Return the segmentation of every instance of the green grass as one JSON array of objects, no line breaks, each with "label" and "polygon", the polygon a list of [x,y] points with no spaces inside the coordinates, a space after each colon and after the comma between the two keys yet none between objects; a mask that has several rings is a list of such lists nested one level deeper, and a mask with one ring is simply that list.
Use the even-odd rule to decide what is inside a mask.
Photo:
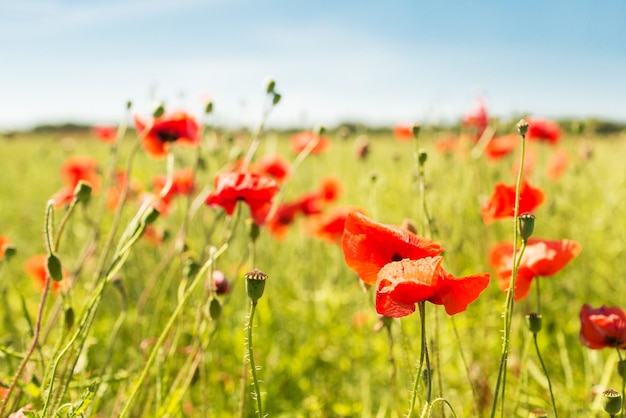
[{"label": "green grass", "polygon": [[[303,218],[297,221],[283,242],[263,231],[256,245],[256,265],[249,265],[246,229],[241,219],[237,224],[230,247],[215,265],[231,279],[232,293],[220,299],[224,307],[218,322],[206,318],[207,293],[201,283],[169,333],[131,409],[131,416],[161,416],[182,385],[172,386],[179,371],[187,367],[192,349],[202,343],[200,365],[178,402],[172,403],[171,416],[237,416],[242,393],[245,323],[248,305],[242,274],[255,266],[270,276],[255,317],[254,346],[264,410],[272,417],[400,417],[407,411],[420,351],[419,315],[393,320],[391,336],[373,330],[378,321],[371,289],[365,292],[356,275],[345,266],[341,248],[309,237]],[[546,192],[546,201],[538,210],[534,236],[549,239],[570,238],[582,244],[583,252],[555,277],[541,279],[543,330],[537,338],[552,381],[560,416],[605,416],[594,404],[594,394],[609,387],[621,389],[613,350],[591,351],[578,343],[579,311],[583,303],[626,307],[626,265],[622,259],[626,244],[626,174],[623,163],[626,147],[625,138],[592,138],[594,157],[585,162],[577,155],[583,139],[567,136],[559,146],[570,153],[570,166],[557,183],[545,178],[545,166],[551,147],[534,143],[538,161],[529,181]],[[99,385],[86,416],[115,416],[122,408],[157,339],[179,301],[185,285],[179,255],[160,271],[156,270],[172,242],[156,247],[141,239],[118,274],[129,307],[124,311],[119,287],[108,286],[80,355],[74,349],[61,363],[62,374],[78,358],[67,393],[55,406],[78,401],[92,382]],[[45,252],[43,232],[45,201],[62,186],[58,168],[69,155],[93,155],[105,168],[109,150],[89,136],[66,139],[24,136],[1,141],[0,234],[9,237],[19,250],[16,257],[1,267],[3,333],[0,343],[8,352],[25,353],[32,339],[28,323],[34,323],[41,291],[23,271],[23,262],[33,254]],[[495,163],[472,159],[468,154],[442,155],[435,152],[433,135],[425,132],[419,142],[429,153],[426,169],[426,200],[437,229],[435,240],[445,246],[444,267],[456,277],[490,270],[486,254],[493,243],[512,239],[512,219],[483,225],[479,203],[490,195],[496,182],[514,183],[513,156]],[[488,288],[465,312],[449,318],[441,307],[427,304],[427,332],[435,374],[434,394],[449,401],[459,417],[488,416],[500,355],[504,296],[493,279]],[[316,188],[321,177],[332,175],[340,178],[344,189],[337,204],[360,206],[378,222],[400,224],[404,218],[422,219],[415,182],[414,144],[397,142],[387,135],[370,136],[372,152],[364,162],[354,158],[354,137],[334,138],[329,153],[308,156],[284,192],[287,200]],[[526,417],[535,408],[551,411],[549,394],[523,318],[537,306],[533,292],[515,308],[506,394],[506,416]],[[51,294],[42,326],[52,332],[35,354],[21,381],[18,408],[28,403],[40,411],[45,400],[43,375],[55,353],[56,343],[64,337],[62,316],[51,322],[61,296]],[[222,210],[202,206],[191,224],[186,245],[201,264],[207,259],[208,247],[220,245],[223,221]],[[65,267],[74,268],[91,229],[81,209],[76,211],[65,232],[59,254]],[[87,260],[68,301],[79,318],[90,295],[96,261],[113,217],[108,212],[101,223],[102,235],[93,257]],[[214,174],[221,168],[231,148],[224,142],[217,150],[203,152],[207,169],[199,173],[198,185],[211,185]],[[165,172],[165,161],[154,161],[140,152],[132,175],[148,186],[152,175]],[[185,212],[185,199],[179,198],[168,216],[157,220],[156,227],[176,234]],[[293,160],[286,135],[268,133],[256,155],[275,149]],[[18,357],[0,352],[0,381],[9,384],[19,363]],[[177,169],[193,162],[193,149],[174,147]],[[249,378],[245,386],[246,416],[255,416]],[[122,311],[126,315],[114,346],[110,345],[112,330]],[[122,221],[128,222],[137,210],[137,203],[128,201]],[[125,163],[133,136],[129,134],[123,142],[121,164]],[[249,138],[241,137],[236,144],[245,150]],[[97,195],[85,211],[93,216]],[[22,296],[29,316],[21,309]],[[445,416],[437,407],[433,416]],[[56,212],[57,224],[63,211]]]}]

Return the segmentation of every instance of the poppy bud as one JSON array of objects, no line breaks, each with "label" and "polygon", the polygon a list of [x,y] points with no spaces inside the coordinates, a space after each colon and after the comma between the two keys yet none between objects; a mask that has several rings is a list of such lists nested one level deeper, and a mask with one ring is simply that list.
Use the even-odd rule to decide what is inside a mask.
[{"label": "poppy bud", "polygon": [[75,317],[73,308],[70,306],[68,306],[65,311],[64,315],[65,325],[67,330],[71,329],[74,323]]},{"label": "poppy bud", "polygon": [[316,135],[321,136],[325,134],[326,133],[326,129],[325,127],[320,125],[321,126],[317,126],[315,130],[316,134]]},{"label": "poppy bud", "polygon": [[415,139],[418,139],[421,127],[418,123],[416,123],[412,125],[412,133]]},{"label": "poppy bud", "polygon": [[14,245],[10,244],[9,244],[4,247],[4,258],[8,261],[14,256],[16,255],[17,251],[16,247]]},{"label": "poppy bud", "polygon": [[427,160],[428,156],[427,152],[425,150],[421,149],[420,149],[418,153],[418,161],[420,166],[423,166]]},{"label": "poppy bud", "polygon": [[517,126],[518,134],[525,138],[528,130],[528,124],[526,120],[522,119],[518,122]]},{"label": "poppy bud", "polygon": [[254,269],[243,275],[246,279],[246,287],[247,293],[253,304],[256,305],[258,301],[262,296],[264,292],[265,284],[266,280],[268,276],[264,273],[258,269]]},{"label": "poppy bud", "polygon": [[48,273],[53,280],[58,282],[62,280],[62,268],[61,263],[58,257],[54,254],[50,253],[47,258],[47,262],[46,267]]},{"label": "poppy bud", "polygon": [[276,84],[274,79],[270,78],[268,78],[265,85],[266,93],[270,94],[273,93],[274,93],[275,87]]},{"label": "poppy bud", "polygon": [[545,411],[541,409],[536,409],[532,411],[531,411],[529,415],[529,418],[546,418],[548,417],[548,413]]},{"label": "poppy bud", "polygon": [[248,235],[252,242],[256,242],[260,234],[260,227],[251,219],[247,219],[246,224],[248,228]]},{"label": "poppy bud", "polygon": [[144,226],[152,224],[159,217],[160,213],[155,207],[151,206],[144,215],[142,221],[142,222]]},{"label": "poppy bud", "polygon": [[162,116],[165,112],[165,108],[163,104],[164,103],[159,103],[155,108],[153,111],[153,114],[152,114],[154,118],[158,118]]},{"label": "poppy bud", "polygon": [[193,257],[189,256],[183,259],[183,273],[184,277],[190,279],[196,276],[197,272],[198,272],[199,268],[198,264]]},{"label": "poppy bud", "polygon": [[282,97],[279,93],[274,93],[272,100],[272,104],[275,105],[277,105],[280,101]]},{"label": "poppy bud", "polygon": [[620,393],[612,389],[608,389],[602,393],[602,405],[605,411],[612,416],[614,416],[620,412],[622,404],[622,397]]},{"label": "poppy bud", "polygon": [[132,101],[130,100],[128,100],[126,104],[127,111],[128,110],[130,110],[132,106]]},{"label": "poppy bud", "polygon": [[626,360],[620,360],[618,363],[618,374],[623,378],[621,379],[626,379]]},{"label": "poppy bud", "polygon": [[86,182],[81,179],[76,186],[73,193],[76,200],[80,202],[87,203],[91,196],[92,190],[92,186]]},{"label": "poppy bud", "polygon": [[534,231],[535,217],[532,213],[525,213],[520,215],[518,220],[519,222],[519,231],[523,241],[527,241],[530,237]]},{"label": "poppy bud", "polygon": [[213,111],[213,101],[208,101],[206,104],[205,109],[205,113],[207,114],[211,114]]},{"label": "poppy bud", "polygon": [[215,292],[218,295],[222,295],[228,293],[230,290],[230,283],[222,271],[218,270],[215,270],[212,275],[212,281]]},{"label": "poppy bud", "polygon": [[214,297],[212,297],[209,304],[209,315],[212,320],[218,320],[221,315],[222,307],[218,299]]},{"label": "poppy bud", "polygon": [[541,330],[542,326],[542,315],[535,312],[532,312],[526,315],[527,322],[527,325],[530,331],[534,334],[536,334]]}]

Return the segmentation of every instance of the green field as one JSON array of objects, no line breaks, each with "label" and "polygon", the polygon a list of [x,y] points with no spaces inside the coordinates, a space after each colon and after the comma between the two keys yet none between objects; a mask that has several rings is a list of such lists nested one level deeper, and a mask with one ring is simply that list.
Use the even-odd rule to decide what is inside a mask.
[{"label": "green field", "polygon": [[[28,404],[44,416],[118,416],[125,407],[129,417],[207,417],[256,416],[250,373],[245,363],[246,323],[250,303],[246,294],[244,274],[255,267],[269,275],[253,320],[253,347],[263,411],[270,417],[402,417],[408,412],[420,355],[420,317],[417,313],[391,322],[391,328],[374,331],[379,319],[374,306],[374,288],[366,289],[345,263],[341,246],[311,237],[308,218],[299,216],[281,241],[262,228],[251,258],[247,225],[248,207],[240,203],[240,216],[226,217],[223,209],[201,205],[189,221],[184,246],[175,239],[184,223],[190,201],[184,195],[174,198],[167,214],[151,225],[165,240],[158,245],[142,236],[125,252],[119,265],[114,261],[115,248],[140,206],[134,197],[124,204],[117,229],[113,211],[101,210],[102,189],[86,205],[78,204],[67,221],[55,252],[75,282],[68,293],[50,291],[43,312],[39,340],[8,401],[6,415]],[[609,387],[621,392],[623,383],[617,371],[617,349],[592,350],[579,343],[580,311],[583,304],[626,307],[626,208],[626,138],[618,133],[608,136],[566,133],[557,146],[535,142],[527,144],[536,161],[528,181],[545,192],[545,201],[536,211],[535,238],[575,240],[583,251],[555,276],[540,279],[543,328],[537,338],[561,417],[601,417],[600,393]],[[480,213],[481,203],[489,198],[496,183],[514,184],[516,176],[512,168],[520,150],[494,162],[471,154],[469,143],[452,153],[438,153],[435,143],[459,132],[423,129],[417,144],[426,151],[424,196],[433,223],[427,234],[445,248],[444,267],[455,276],[492,272],[491,284],[465,312],[449,317],[441,306],[426,304],[426,332],[432,370],[432,399],[445,398],[458,417],[490,416],[501,353],[505,293],[500,290],[487,258],[491,245],[514,238],[512,217],[485,226]],[[43,289],[24,270],[24,263],[31,255],[46,253],[45,225],[46,203],[64,184],[59,169],[68,157],[85,154],[98,160],[103,183],[112,155],[111,147],[84,133],[21,134],[0,140],[2,179],[0,186],[0,233],[16,246],[16,256],[0,261],[0,284],[3,331],[0,337],[0,382],[6,392],[32,342]],[[341,193],[322,210],[344,205],[361,207],[374,221],[397,225],[409,217],[421,228],[424,218],[418,184],[414,141],[395,141],[390,131],[356,132],[329,132],[330,148],[323,153],[306,157],[275,198],[287,202],[316,189],[323,178],[333,176],[340,180]],[[526,417],[537,408],[553,414],[547,382],[525,323],[525,314],[538,309],[535,282],[528,297],[514,305],[503,417]],[[213,189],[213,176],[248,149],[252,135],[206,129],[200,148],[202,163],[196,173],[196,188],[190,199]],[[219,320],[209,314],[210,296],[203,274],[198,285],[186,294],[196,275],[188,274],[189,259],[203,266],[213,247],[219,249],[230,232],[228,247],[214,262],[230,281],[230,293],[217,296],[222,308]],[[148,192],[153,176],[167,173],[166,159],[153,160],[141,148],[132,162],[132,177]],[[271,131],[263,134],[256,156],[279,153],[292,163],[297,158],[289,145],[289,134]],[[558,180],[547,179],[546,165],[555,147],[569,153],[569,165]],[[173,146],[174,169],[195,166],[195,148]],[[138,137],[129,131],[120,144],[116,167],[125,168]],[[355,157],[355,142],[367,135],[371,152],[364,160]],[[419,387],[416,416],[420,416],[426,396],[426,378]],[[434,418],[454,415],[438,401],[431,411]],[[66,209],[54,210],[52,234],[57,233]],[[108,285],[103,278],[110,267],[120,268]],[[502,135],[516,132],[513,124],[503,127]],[[110,236],[112,251],[103,253]],[[66,318],[71,307],[74,323]],[[84,311],[93,302],[94,310]]]}]

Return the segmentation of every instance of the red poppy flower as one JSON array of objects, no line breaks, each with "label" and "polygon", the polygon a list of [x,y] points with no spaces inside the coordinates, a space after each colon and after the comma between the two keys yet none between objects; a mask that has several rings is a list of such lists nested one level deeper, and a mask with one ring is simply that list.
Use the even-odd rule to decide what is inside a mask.
[{"label": "red poppy flower", "polygon": [[326,203],[330,203],[336,201],[338,197],[341,193],[341,184],[339,180],[335,177],[327,177],[322,180],[318,188],[318,194]]},{"label": "red poppy flower", "polygon": [[[581,245],[573,240],[547,240],[530,238],[521,260],[515,284],[515,300],[521,300],[526,296],[535,277],[542,277],[554,275],[562,269],[581,252]],[[489,252],[489,262],[498,275],[500,288],[505,291],[508,289],[513,267],[513,245],[509,242],[496,244]]]},{"label": "red poppy flower", "polygon": [[54,208],[57,209],[63,208],[65,206],[70,205],[74,198],[74,193],[75,187],[65,186],[55,193],[50,199],[52,202]]},{"label": "red poppy flower", "polygon": [[276,154],[274,155],[267,155],[259,158],[254,165],[255,171],[262,175],[270,176],[280,183],[286,179],[290,171],[290,163],[280,155]]},{"label": "red poppy flower", "polygon": [[520,140],[519,136],[516,134],[510,134],[505,136],[497,137],[493,138],[487,145],[485,149],[485,154],[489,160],[496,160],[501,158],[505,156],[514,151],[519,144]]},{"label": "red poppy flower", "polygon": [[[311,131],[305,131],[292,135],[290,139],[290,144],[295,153],[299,153],[308,147],[313,147],[311,150],[311,154],[320,154],[324,152],[330,145],[330,141],[327,137],[323,136],[319,136],[315,133]],[[315,144],[310,144],[313,142]]]},{"label": "red poppy flower", "polygon": [[311,221],[310,228],[311,233],[316,237],[333,243],[340,244],[343,234],[347,217],[349,213],[354,212],[365,213],[362,209],[353,207],[337,207],[318,218]]},{"label": "red poppy flower", "polygon": [[110,126],[94,126],[91,130],[92,134],[101,141],[105,143],[111,143],[115,141],[117,136],[117,128]]},{"label": "red poppy flower", "polygon": [[[184,168],[174,172],[172,178],[172,183],[169,189],[162,198],[169,200],[176,196],[185,196],[193,192],[195,187],[193,182],[195,175],[193,169],[189,168]],[[158,175],[153,177],[152,182],[154,192],[160,195],[167,182],[167,176],[163,175]]]},{"label": "red poppy flower", "polygon": [[[118,170],[114,174],[113,180],[106,192],[106,203],[107,209],[112,210],[116,209],[123,191],[125,189],[128,182],[128,177],[126,172],[122,170]],[[135,179],[132,179],[129,185],[128,193],[126,199],[133,199],[138,197],[141,193],[143,187],[140,181]]]},{"label": "red poppy flower", "polygon": [[459,144],[459,139],[452,137],[445,139],[440,139],[435,142],[435,148],[439,153],[444,154],[450,154],[454,152],[458,148]]},{"label": "red poppy flower", "polygon": [[158,118],[153,119],[151,124],[143,120],[138,116],[134,117],[135,126],[138,133],[141,137],[142,144],[147,153],[154,158],[161,158],[167,155],[169,151],[169,147],[171,143],[184,144],[195,146],[199,145],[199,127],[194,117],[184,112],[176,112],[171,114],[166,114]]},{"label": "red poppy flower", "polygon": [[324,200],[320,194],[316,192],[310,193],[305,193],[295,201],[298,207],[300,212],[305,216],[316,215],[321,213],[323,209]]},{"label": "red poppy flower", "polygon": [[626,312],[622,309],[618,307],[607,307],[603,305],[599,308],[595,309],[586,304],[582,306],[580,313],[581,327],[579,336],[580,342],[585,346],[592,349],[613,348],[619,348],[626,349]]},{"label": "red poppy flower", "polygon": [[547,172],[547,177],[551,180],[556,181],[562,176],[568,165],[569,159],[569,155],[566,150],[559,149],[552,152],[548,160],[546,168]]},{"label": "red poppy flower", "polygon": [[489,121],[487,110],[486,102],[483,98],[479,98],[476,102],[474,108],[464,116],[463,123],[466,127],[475,128],[477,133],[476,137],[477,139],[480,137],[487,126]]},{"label": "red poppy flower", "polygon": [[[47,266],[47,254],[39,254],[33,256],[26,260],[24,267],[27,274],[36,280],[42,290],[44,286],[48,275],[46,266]],[[61,283],[53,280],[51,282],[53,291],[56,292],[60,289]],[[63,278],[66,279],[69,275],[68,271],[63,268],[62,273]]]},{"label": "red poppy flower", "polygon": [[441,268],[442,256],[422,258],[415,260],[406,259],[386,264],[378,273],[376,300],[376,309],[379,314],[395,318],[405,316],[415,312],[415,303],[427,301],[440,305],[444,305],[447,313],[451,315],[464,311],[469,303],[475,300],[487,286],[489,282],[489,274],[485,273],[456,279]]},{"label": "red poppy flower", "polygon": [[386,264],[407,258],[414,260],[427,257],[437,256],[443,252],[443,248],[437,243],[397,227],[376,222],[361,213],[354,211],[347,215],[342,240],[342,247],[346,264],[359,275],[362,281],[371,285],[376,283],[378,273]]},{"label": "red poppy flower", "polygon": [[278,207],[267,220],[267,227],[270,233],[277,239],[284,239],[288,233],[289,227],[295,220],[297,215],[300,211],[300,202],[292,202],[288,203],[281,203]]},{"label": "red poppy flower", "polygon": [[225,172],[217,174],[214,181],[215,185],[215,189],[207,198],[205,202],[210,205],[223,207],[228,215],[232,215],[238,201],[243,200],[250,208],[252,218],[257,225],[262,225],[271,207],[271,200],[279,189],[274,179],[249,172]]},{"label": "red poppy flower", "polygon": [[100,187],[99,165],[96,160],[91,157],[85,156],[72,156],[65,160],[61,168],[61,174],[67,186],[71,187],[73,189],[82,180],[88,182],[95,193]]},{"label": "red poppy flower", "polygon": [[406,124],[399,124],[394,127],[393,131],[393,135],[395,139],[401,142],[409,141],[414,138],[413,131],[413,126]]},{"label": "red poppy flower", "polygon": [[546,142],[550,144],[555,144],[559,142],[561,137],[561,129],[557,123],[553,121],[542,119],[528,118],[527,121],[529,126],[528,127],[526,138],[533,141],[539,141]]},{"label": "red poppy flower", "polygon": [[[481,206],[481,212],[484,223],[489,224],[498,219],[506,218],[514,216],[515,196],[516,186],[499,183],[495,187],[494,192],[488,201]],[[541,189],[532,187],[526,180],[522,180],[520,191],[519,213],[525,213],[532,212],[544,202],[544,194]]]}]

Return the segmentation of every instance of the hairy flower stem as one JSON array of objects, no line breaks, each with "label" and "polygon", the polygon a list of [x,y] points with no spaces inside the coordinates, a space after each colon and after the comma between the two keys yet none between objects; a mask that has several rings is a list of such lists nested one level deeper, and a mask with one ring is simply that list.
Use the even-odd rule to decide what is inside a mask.
[{"label": "hairy flower stem", "polygon": [[[5,411],[17,383],[21,377],[29,360],[38,344],[44,309],[51,283],[51,279],[50,274],[47,274],[42,295],[39,304],[35,326],[33,334],[33,340],[28,350],[24,356],[7,390],[6,394],[0,407],[0,416],[5,416]],[[51,201],[48,201],[46,207],[44,227],[45,236],[48,253],[50,254],[54,252],[53,235],[52,227],[53,223],[53,205]]]},{"label": "hairy flower stem", "polygon": [[251,301],[247,324],[246,325],[247,334],[246,343],[248,360],[250,364],[250,370],[252,378],[252,383],[254,391],[254,397],[256,401],[256,409],[257,417],[262,417],[262,409],[261,396],[254,358],[252,339],[252,330],[255,311],[257,303],[253,301]]},{"label": "hairy flower stem", "polygon": [[199,270],[191,283],[185,292],[182,299],[178,304],[170,317],[158,339],[154,345],[151,353],[139,377],[136,382],[130,395],[126,400],[126,402],[119,416],[122,418],[126,416],[129,412],[134,400],[137,395],[153,364],[163,344],[174,324],[182,312],[198,284],[204,279],[209,268],[215,261],[228,247],[228,242],[225,242],[207,261]]},{"label": "hairy flower stem", "polygon": [[501,416],[504,416],[504,407],[506,380],[506,369],[510,347],[511,327],[514,305],[515,282],[518,270],[526,245],[526,241],[523,241],[519,254],[517,251],[517,244],[519,237],[519,209],[521,182],[522,180],[525,155],[526,141],[526,134],[520,130],[521,140],[521,152],[519,168],[517,176],[516,185],[513,227],[513,251],[514,259],[512,272],[506,297],[504,316],[504,332],[502,349],[496,384],[494,392],[492,408],[490,416],[491,418],[495,417],[496,410],[498,406],[500,385],[502,385],[502,391]]},{"label": "hairy flower stem", "polygon": [[408,418],[412,416],[414,410],[419,387],[419,383],[422,377],[422,370],[425,362],[428,375],[427,384],[427,391],[425,408],[427,408],[430,403],[431,393],[430,363],[428,355],[425,331],[426,331],[425,322],[425,302],[419,302],[418,305],[420,315],[421,337],[421,347],[417,373],[414,385],[413,393],[410,405],[409,410],[406,416]]},{"label": "hairy flower stem", "polygon": [[537,333],[533,331],[533,339],[537,355],[548,383],[549,393],[550,391],[551,400],[554,412],[554,418],[558,418],[558,414],[554,395],[550,378],[546,367],[541,355],[537,341]]}]

